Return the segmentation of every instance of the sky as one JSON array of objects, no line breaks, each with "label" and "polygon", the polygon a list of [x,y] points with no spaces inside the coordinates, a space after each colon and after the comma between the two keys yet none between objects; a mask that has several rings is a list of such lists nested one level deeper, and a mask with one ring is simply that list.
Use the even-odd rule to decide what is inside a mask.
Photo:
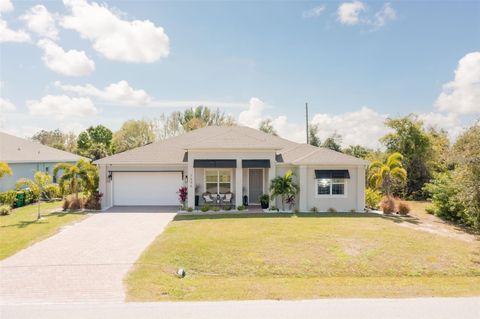
[{"label": "sky", "polygon": [[242,125],[257,127],[261,120],[269,118],[281,136],[299,142],[305,142],[305,101],[309,104],[310,122],[318,125],[321,140],[335,132],[343,136],[343,145],[357,144],[379,148],[378,138],[389,131],[383,124],[385,119],[415,113],[429,126],[446,129],[452,139],[480,118],[480,1],[345,1],[290,2],[222,1],[97,1],[77,0],[51,1],[20,1],[0,0],[0,130],[26,138],[41,129],[59,129],[78,133],[91,125],[102,124],[116,131],[127,119],[149,119],[197,105],[207,105],[231,115]]}]

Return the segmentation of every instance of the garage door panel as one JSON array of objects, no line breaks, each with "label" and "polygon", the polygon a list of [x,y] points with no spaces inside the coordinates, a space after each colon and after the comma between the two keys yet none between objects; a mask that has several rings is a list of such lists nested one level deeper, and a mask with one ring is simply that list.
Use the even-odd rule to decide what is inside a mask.
[{"label": "garage door panel", "polygon": [[143,206],[166,205],[178,205],[178,197],[177,190],[183,185],[182,172],[114,172],[112,180],[113,186],[113,203],[117,206],[131,206],[138,205]]}]

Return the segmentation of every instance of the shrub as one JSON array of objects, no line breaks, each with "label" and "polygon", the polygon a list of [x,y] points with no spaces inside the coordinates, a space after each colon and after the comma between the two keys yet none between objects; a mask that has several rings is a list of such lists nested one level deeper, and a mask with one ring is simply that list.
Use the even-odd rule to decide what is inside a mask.
[{"label": "shrub", "polygon": [[335,213],[338,211],[334,208],[328,208],[327,212],[330,213]]},{"label": "shrub", "polygon": [[375,210],[379,208],[379,204],[382,198],[382,196],[380,192],[372,189],[370,188],[366,188],[365,193],[366,206],[369,208],[374,209],[376,209]]},{"label": "shrub", "polygon": [[408,215],[411,210],[411,208],[408,202],[400,200],[400,201],[397,202],[397,210],[400,215]]},{"label": "shrub", "polygon": [[72,196],[65,198],[65,199],[62,207],[64,211],[69,210],[78,210],[84,207],[84,201],[80,198],[77,199],[76,197]]},{"label": "shrub", "polygon": [[12,207],[14,206],[16,199],[16,195],[17,195],[16,191],[12,190],[1,193],[0,194],[0,204],[4,204],[9,206]]},{"label": "shrub", "polygon": [[212,211],[216,212],[220,211],[220,208],[218,206],[214,206],[212,209]]},{"label": "shrub", "polygon": [[350,213],[356,213],[356,209],[350,209]]},{"label": "shrub", "polygon": [[317,207],[313,206],[312,209],[311,207],[309,211],[313,213],[317,213],[318,211]]},{"label": "shrub", "polygon": [[278,211],[278,208],[274,205],[273,205],[268,209],[271,211]]},{"label": "shrub", "polygon": [[294,214],[298,214],[300,212],[298,208],[296,208],[293,210]]},{"label": "shrub", "polygon": [[241,205],[237,207],[238,212],[239,211],[241,211],[245,210],[245,206],[243,205]]},{"label": "shrub", "polygon": [[49,184],[43,189],[44,199],[49,200],[57,199],[57,198],[61,197],[60,187],[56,184]]},{"label": "shrub", "polygon": [[193,212],[193,208],[191,207],[189,207],[185,210],[188,212]]},{"label": "shrub", "polygon": [[96,194],[90,197],[85,201],[83,206],[84,206],[85,209],[97,210],[101,210],[101,198],[103,197],[103,193],[101,193],[97,192]]},{"label": "shrub", "polygon": [[385,214],[390,214],[395,212],[395,199],[391,196],[385,196],[381,199],[380,206],[382,210]]},{"label": "shrub", "polygon": [[7,205],[3,205],[1,206],[0,207],[0,215],[5,216],[3,215],[8,215],[11,211],[11,206]]},{"label": "shrub", "polygon": [[202,206],[200,210],[203,212],[208,212],[210,210],[210,206],[207,204],[206,204]]},{"label": "shrub", "polygon": [[233,208],[231,206],[227,205],[228,206],[224,206],[222,209],[226,211],[229,211]]},{"label": "shrub", "polygon": [[188,193],[188,188],[186,186],[181,186],[177,192],[178,195],[179,193],[179,201],[183,208],[187,205],[186,204]]}]

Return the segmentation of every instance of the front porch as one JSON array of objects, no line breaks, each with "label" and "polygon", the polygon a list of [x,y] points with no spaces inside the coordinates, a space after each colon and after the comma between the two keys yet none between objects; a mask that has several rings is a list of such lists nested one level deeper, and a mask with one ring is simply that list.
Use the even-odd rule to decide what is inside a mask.
[{"label": "front porch", "polygon": [[260,196],[264,194],[268,194],[269,180],[273,178],[275,173],[268,160],[208,160],[198,161],[193,161],[192,170],[194,174],[188,174],[188,206],[198,208],[204,205],[223,207],[228,206],[233,207],[237,207],[241,205],[252,207],[260,208]]}]

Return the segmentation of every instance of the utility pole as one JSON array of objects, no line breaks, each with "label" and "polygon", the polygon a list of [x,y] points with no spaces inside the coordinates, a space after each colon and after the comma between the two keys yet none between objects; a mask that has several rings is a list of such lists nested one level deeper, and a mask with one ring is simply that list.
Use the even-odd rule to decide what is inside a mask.
[{"label": "utility pole", "polygon": [[309,143],[309,127],[308,110],[308,104],[306,101],[305,105],[306,115],[306,141],[308,145]]}]

